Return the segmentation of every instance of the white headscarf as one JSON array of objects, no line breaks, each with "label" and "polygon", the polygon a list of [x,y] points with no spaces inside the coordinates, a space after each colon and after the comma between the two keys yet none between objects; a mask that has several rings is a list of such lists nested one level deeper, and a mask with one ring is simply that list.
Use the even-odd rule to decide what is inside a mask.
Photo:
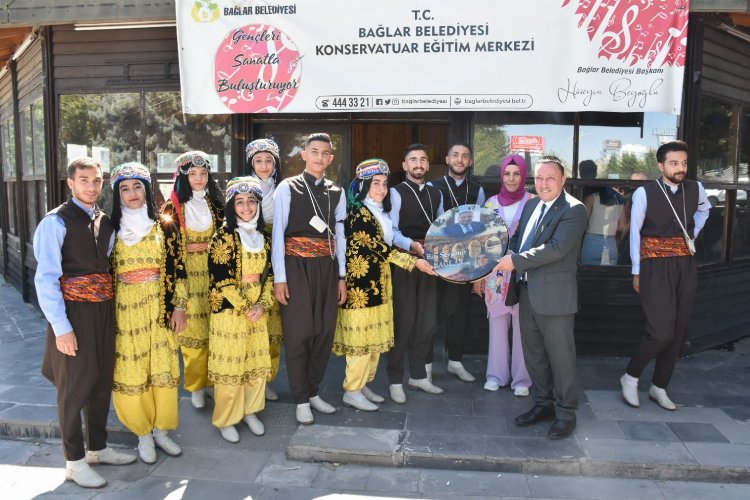
[{"label": "white headscarf", "polygon": [[262,233],[257,230],[257,223],[260,212],[257,210],[254,216],[249,222],[242,221],[238,216],[237,219],[238,226],[235,231],[239,234],[243,248],[248,252],[255,253],[262,251],[265,244],[265,239]]},{"label": "white headscarf", "polygon": [[206,190],[198,191],[192,190],[193,197],[185,203],[185,222],[189,229],[195,232],[202,232],[209,229],[213,221],[212,215],[206,199]]},{"label": "white headscarf", "polygon": [[388,245],[392,245],[394,234],[391,219],[386,216],[383,211],[383,204],[372,199],[368,193],[364,200],[364,204],[373,214],[379,223],[383,233],[384,240]]},{"label": "white headscarf", "polygon": [[262,191],[263,198],[261,205],[265,224],[273,224],[274,204],[273,196],[276,186],[273,175],[263,181],[258,177]]},{"label": "white headscarf", "polygon": [[137,209],[131,209],[121,204],[122,216],[120,222],[120,228],[117,235],[127,246],[132,246],[138,243],[151,232],[156,222],[148,217],[148,210],[145,202],[143,206]]}]

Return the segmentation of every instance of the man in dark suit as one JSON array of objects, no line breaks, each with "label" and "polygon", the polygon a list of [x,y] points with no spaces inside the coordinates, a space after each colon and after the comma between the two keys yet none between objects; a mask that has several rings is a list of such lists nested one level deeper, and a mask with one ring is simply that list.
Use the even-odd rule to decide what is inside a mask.
[{"label": "man in dark suit", "polygon": [[469,209],[458,214],[458,222],[447,227],[445,233],[452,237],[460,237],[466,234],[479,234],[486,230],[485,224],[473,220],[474,212]]},{"label": "man in dark suit", "polygon": [[562,162],[554,156],[544,156],[535,165],[535,184],[538,197],[531,200],[524,206],[518,229],[511,239],[509,246],[513,253],[502,258],[495,269],[504,272],[515,271],[520,309],[520,323],[524,357],[532,382],[531,391],[534,407],[514,420],[517,425],[523,426],[554,420],[547,436],[553,440],[569,436],[576,427],[575,411],[577,407],[576,356],[573,332],[575,315],[579,307],[577,280],[577,271],[583,234],[587,226],[587,215],[585,207],[581,202],[564,191],[565,176]]}]

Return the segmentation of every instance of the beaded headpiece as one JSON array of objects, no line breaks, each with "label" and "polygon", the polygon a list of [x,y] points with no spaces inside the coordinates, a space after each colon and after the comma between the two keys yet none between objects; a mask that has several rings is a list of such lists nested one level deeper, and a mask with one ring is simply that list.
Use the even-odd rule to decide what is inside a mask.
[{"label": "beaded headpiece", "polygon": [[246,176],[244,177],[236,177],[232,179],[227,183],[225,196],[227,205],[233,199],[235,195],[242,193],[251,193],[258,201],[262,201],[262,190],[259,182],[257,178],[250,176]]},{"label": "beaded headpiece", "polygon": [[137,179],[149,185],[151,184],[150,170],[142,164],[135,162],[127,162],[129,163],[122,164],[113,169],[110,175],[110,183],[113,188],[121,181],[127,179]]},{"label": "beaded headpiece", "polygon": [[246,146],[246,159],[251,160],[254,155],[261,152],[266,152],[271,154],[274,159],[276,165],[278,165],[280,161],[280,156],[278,144],[271,139],[267,139],[258,139],[251,142]]},{"label": "beaded headpiece", "polygon": [[364,161],[357,165],[355,175],[359,180],[366,180],[376,175],[389,175],[389,169],[388,165],[384,160],[377,158],[364,160]]},{"label": "beaded headpiece", "polygon": [[200,151],[190,151],[179,156],[176,160],[177,167],[180,173],[187,175],[191,167],[203,167],[210,171],[211,170],[210,159],[207,153]]}]

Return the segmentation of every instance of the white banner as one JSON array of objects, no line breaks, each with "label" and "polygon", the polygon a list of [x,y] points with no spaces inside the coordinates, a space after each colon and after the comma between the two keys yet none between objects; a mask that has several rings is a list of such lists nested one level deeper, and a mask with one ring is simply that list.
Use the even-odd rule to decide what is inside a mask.
[{"label": "white banner", "polygon": [[426,0],[176,0],[176,6],[183,108],[186,113],[209,114],[242,113],[284,113],[430,111],[657,111],[679,114],[687,39],[688,0]]}]

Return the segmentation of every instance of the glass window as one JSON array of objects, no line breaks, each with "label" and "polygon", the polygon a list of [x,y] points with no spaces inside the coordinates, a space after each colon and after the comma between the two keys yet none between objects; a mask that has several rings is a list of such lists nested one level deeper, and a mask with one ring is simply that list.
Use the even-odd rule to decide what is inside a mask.
[{"label": "glass window", "polygon": [[15,182],[6,182],[6,197],[8,205],[8,215],[9,233],[17,236],[16,222],[17,212],[18,212],[15,208],[16,204],[15,187]]},{"label": "glass window", "polygon": [[698,180],[710,181],[735,182],[734,160],[736,153],[736,118],[737,114],[736,105],[705,94],[700,97],[700,108],[698,142],[697,175]]},{"label": "glass window", "polygon": [[23,176],[25,178],[33,176],[34,172],[33,135],[32,115],[31,106],[29,106],[20,112],[20,123],[22,139],[22,154]]},{"label": "glass window", "polygon": [[[504,157],[512,153],[524,155],[529,166],[528,179],[533,179],[533,166],[536,160],[543,155],[554,155],[560,158],[566,166],[566,175],[570,177],[572,170],[574,129],[572,118],[565,115],[559,124],[545,123],[545,113],[534,113],[529,116],[497,116],[497,120],[480,118],[473,131],[474,158],[474,175],[495,178],[499,177],[500,163]],[[534,123],[510,123],[521,119]],[[561,114],[548,114],[550,118],[559,118]]]},{"label": "glass window", "polygon": [[[15,139],[14,123],[13,119],[7,119],[0,124],[0,129],[2,144],[2,150],[3,176],[5,180],[14,180],[16,176]],[[9,207],[14,206],[9,203]]]},{"label": "glass window", "polygon": [[32,130],[34,150],[34,176],[45,176],[46,172],[46,155],[45,134],[44,111],[44,102],[42,98],[32,105],[32,119],[33,123]]},{"label": "glass window", "polygon": [[109,172],[110,168],[128,161],[142,161],[139,144],[142,125],[140,106],[140,93],[114,93],[104,94],[65,95],[60,97],[60,132],[62,149],[61,154],[61,173],[65,174],[66,165],[73,159],[83,156],[91,156],[101,161],[105,173]]},{"label": "glass window", "polygon": [[193,150],[204,151],[211,156],[215,172],[231,174],[232,170],[231,159],[231,115],[192,115],[182,114],[180,92],[150,92],[145,94],[146,110],[145,125],[146,165],[154,172],[173,175],[176,167],[174,161],[180,154]]},{"label": "glass window", "polygon": [[732,254],[733,258],[740,258],[750,256],[750,208],[748,205],[748,196],[750,193],[750,180],[748,177],[748,165],[750,162],[750,107],[744,107],[741,117],[740,159],[739,163],[738,180],[740,185],[736,197],[734,226],[733,231]]}]

